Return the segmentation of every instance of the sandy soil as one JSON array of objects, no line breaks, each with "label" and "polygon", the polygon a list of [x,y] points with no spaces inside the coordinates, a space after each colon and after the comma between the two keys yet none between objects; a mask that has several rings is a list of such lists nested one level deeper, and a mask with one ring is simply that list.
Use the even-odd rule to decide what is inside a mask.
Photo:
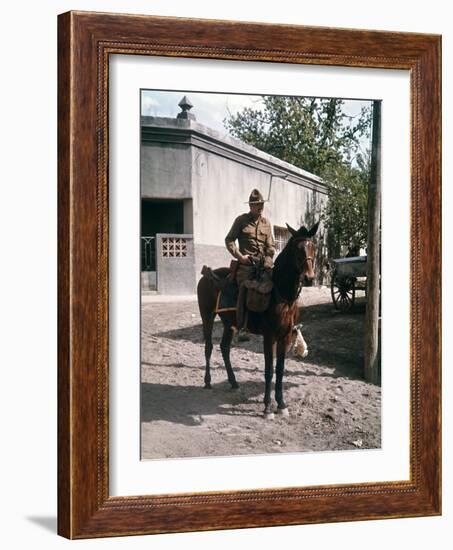
[{"label": "sandy soil", "polygon": [[285,399],[290,411],[290,417],[275,416],[274,420],[263,420],[264,365],[261,337],[255,336],[247,343],[234,343],[231,353],[233,367],[240,386],[239,390],[230,390],[219,348],[222,326],[217,320],[214,328],[214,348],[212,360],[212,390],[203,389],[204,347],[197,304],[193,301],[159,303],[157,297],[142,304],[142,376],[141,393],[142,415],[142,459],[179,457],[218,456],[327,450],[379,448],[381,439],[380,408],[380,387],[364,382],[362,373],[364,306],[360,299],[351,313],[341,314],[334,311],[327,289],[304,289],[302,297],[301,320],[304,324],[303,334],[309,348],[309,355],[303,360],[289,355],[285,365]]}]

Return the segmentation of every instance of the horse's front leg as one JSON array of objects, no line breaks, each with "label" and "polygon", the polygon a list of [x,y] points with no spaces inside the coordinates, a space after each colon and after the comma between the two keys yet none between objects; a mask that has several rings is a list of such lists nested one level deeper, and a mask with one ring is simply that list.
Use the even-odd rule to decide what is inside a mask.
[{"label": "horse's front leg", "polygon": [[220,345],[222,355],[227,373],[228,380],[231,385],[231,389],[235,389],[239,388],[239,384],[237,383],[233,369],[231,364],[230,357],[231,344],[234,332],[232,326],[225,324],[224,329],[223,336]]},{"label": "horse's front leg", "polygon": [[276,377],[275,392],[275,398],[277,402],[278,406],[278,413],[282,414],[286,416],[289,414],[287,406],[283,398],[283,379],[284,373],[285,357],[287,346],[286,341],[280,340],[277,345]]},{"label": "horse's front leg", "polygon": [[272,419],[274,416],[271,405],[271,389],[273,374],[273,344],[272,337],[268,335],[264,335],[264,348],[265,370],[265,383],[264,406],[265,404],[264,413],[264,418],[268,419]]}]

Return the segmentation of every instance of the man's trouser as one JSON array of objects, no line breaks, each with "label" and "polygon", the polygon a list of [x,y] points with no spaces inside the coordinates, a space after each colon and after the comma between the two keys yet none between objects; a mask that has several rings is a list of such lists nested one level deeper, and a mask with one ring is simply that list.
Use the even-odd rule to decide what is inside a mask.
[{"label": "man's trouser", "polygon": [[245,321],[245,308],[246,288],[243,284],[245,281],[250,279],[254,276],[255,269],[253,266],[243,265],[245,264],[240,264],[237,269],[236,278],[239,289],[237,304],[236,318],[237,322],[237,328],[238,330],[242,329]]}]

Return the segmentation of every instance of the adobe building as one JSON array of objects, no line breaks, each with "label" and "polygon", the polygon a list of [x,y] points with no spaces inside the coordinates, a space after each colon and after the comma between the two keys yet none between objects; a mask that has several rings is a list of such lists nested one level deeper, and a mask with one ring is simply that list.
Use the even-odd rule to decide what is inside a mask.
[{"label": "adobe building", "polygon": [[[225,248],[224,240],[235,218],[240,214],[248,211],[248,198],[252,189],[256,187],[269,202],[265,202],[264,215],[272,222],[278,254],[289,238],[286,223],[297,229],[302,224],[309,225],[318,219],[321,208],[327,199],[327,187],[320,178],[228,135],[224,135],[196,121],[189,98],[184,97],[179,104],[181,111],[176,118],[141,116],[141,251],[142,291],[154,290],[162,294],[194,294],[203,264],[213,267],[229,266],[232,257]],[[322,229],[318,238],[318,251],[323,254]]]}]

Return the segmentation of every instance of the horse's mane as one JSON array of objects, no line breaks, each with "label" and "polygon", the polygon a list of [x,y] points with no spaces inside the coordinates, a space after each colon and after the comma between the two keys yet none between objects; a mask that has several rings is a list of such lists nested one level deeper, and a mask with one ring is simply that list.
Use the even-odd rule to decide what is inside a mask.
[{"label": "horse's mane", "polygon": [[293,237],[291,237],[287,242],[284,248],[279,254],[276,259],[274,263],[274,272],[284,271],[290,262],[291,258],[290,251],[292,245]]},{"label": "horse's mane", "polygon": [[273,269],[273,281],[279,295],[282,299],[288,302],[292,302],[297,299],[299,287],[300,273],[296,266],[292,251],[293,237],[291,237],[284,248],[276,258]]}]

